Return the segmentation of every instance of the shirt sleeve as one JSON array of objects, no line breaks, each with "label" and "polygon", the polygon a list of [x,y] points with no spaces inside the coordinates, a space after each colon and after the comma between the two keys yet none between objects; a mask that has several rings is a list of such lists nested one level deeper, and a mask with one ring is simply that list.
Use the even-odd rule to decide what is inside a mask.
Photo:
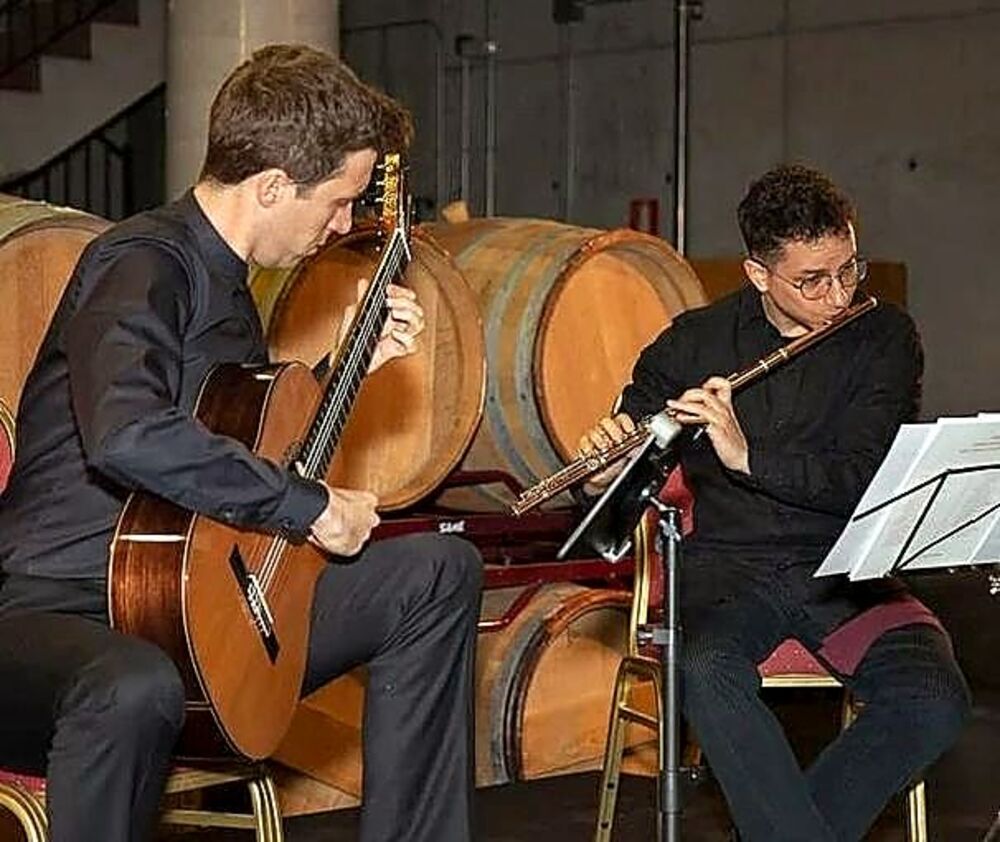
[{"label": "shirt sleeve", "polygon": [[763,492],[783,502],[840,516],[849,516],[883,460],[900,425],[916,418],[920,399],[923,356],[919,338],[911,320],[901,313],[895,313],[870,344],[857,370],[856,382],[845,398],[845,412],[824,442],[806,452],[798,452],[771,440],[767,443],[748,441],[750,476],[728,471],[734,480]]},{"label": "shirt sleeve", "polygon": [[135,246],[107,258],[84,305],[71,318],[65,336],[72,400],[88,466],[126,488],[151,492],[183,507],[231,524],[282,533],[293,540],[302,540],[328,500],[322,484],[303,479],[271,461],[257,457],[239,441],[212,432],[177,406],[181,391],[184,329],[192,314],[193,298],[186,274],[178,258],[155,245]]},{"label": "shirt sleeve", "polygon": [[663,332],[642,351],[633,369],[631,381],[624,389],[618,402],[619,409],[636,421],[663,410],[667,400],[684,392],[680,375],[683,368],[678,359],[679,347],[674,327],[670,327]]}]

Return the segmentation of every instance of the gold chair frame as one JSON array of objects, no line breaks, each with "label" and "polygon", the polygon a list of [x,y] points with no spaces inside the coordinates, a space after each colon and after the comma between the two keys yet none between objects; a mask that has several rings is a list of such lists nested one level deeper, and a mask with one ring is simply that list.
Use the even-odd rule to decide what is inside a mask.
[{"label": "gold chair frame", "polygon": [[[626,654],[622,658],[615,681],[600,789],[598,813],[594,842],[610,842],[614,821],[624,752],[627,724],[635,723],[650,729],[657,734],[657,771],[662,774],[666,742],[661,705],[661,665],[657,659],[642,654],[638,640],[640,628],[648,623],[652,568],[655,559],[653,551],[654,532],[647,518],[643,518],[636,528],[633,541],[635,569]],[[906,791],[905,819],[908,842],[928,842],[925,785],[922,779],[909,784]],[[842,688],[842,683],[832,675],[804,673],[762,676],[762,687],[817,687]],[[655,714],[651,715],[632,706],[632,692],[637,681],[652,682]],[[845,688],[842,710],[842,727],[847,728],[857,715],[858,708]],[[701,754],[696,747],[686,758],[687,765]]]},{"label": "gold chair frame", "polygon": [[[252,812],[247,814],[176,808],[166,808],[161,815],[161,821],[170,824],[204,827],[240,828],[254,830],[257,842],[283,842],[282,818],[276,788],[264,765],[226,764],[203,768],[176,766],[168,778],[164,795],[172,795],[197,791],[220,785],[242,782],[248,787]],[[49,836],[44,794],[15,781],[0,781],[0,808],[6,808],[20,824],[28,842],[47,842]],[[0,429],[6,433],[14,450],[14,417],[0,398]]]},{"label": "gold chair frame", "polygon": [[[178,767],[170,774],[165,790],[166,795],[193,792],[220,785],[242,782],[248,787],[252,810],[250,814],[175,808],[166,808],[161,814],[161,821],[170,824],[205,827],[239,828],[255,830],[257,842],[283,842],[284,838],[280,808],[276,788],[265,767],[258,765],[232,765],[216,769]],[[11,781],[0,781],[0,807],[6,808],[20,824],[27,842],[49,842],[48,826],[43,793],[33,791],[19,783]]]}]

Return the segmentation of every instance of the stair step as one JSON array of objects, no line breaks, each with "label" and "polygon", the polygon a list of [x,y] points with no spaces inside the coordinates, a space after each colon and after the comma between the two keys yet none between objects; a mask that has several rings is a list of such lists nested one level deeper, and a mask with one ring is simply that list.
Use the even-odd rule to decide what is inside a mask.
[{"label": "stair step", "polygon": [[93,20],[106,23],[139,25],[139,0],[115,0],[117,1],[99,11]]},{"label": "stair step", "polygon": [[92,57],[90,32],[89,25],[84,24],[75,27],[45,48],[42,54],[86,60]]},{"label": "stair step", "polygon": [[[92,58],[90,21],[73,26],[73,22],[81,17],[92,16],[92,20],[114,24],[139,25],[139,0],[115,0],[109,4],[107,0],[77,0],[76,4],[56,0],[17,7],[9,19],[5,17],[3,24],[6,28],[0,32],[0,60],[17,59],[26,52],[32,43],[43,43],[56,32],[71,25],[68,31],[43,49],[42,54],[86,60]],[[40,70],[38,58],[34,57],[0,75],[0,89],[30,91],[40,90]]]},{"label": "stair step", "polygon": [[37,58],[23,62],[7,73],[0,75],[0,90],[39,91],[41,87],[41,77],[40,62]]}]

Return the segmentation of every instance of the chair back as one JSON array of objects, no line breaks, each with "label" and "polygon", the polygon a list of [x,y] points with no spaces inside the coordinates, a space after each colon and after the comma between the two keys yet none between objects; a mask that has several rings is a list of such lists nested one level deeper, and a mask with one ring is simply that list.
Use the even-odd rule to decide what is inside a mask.
[{"label": "chair back", "polygon": [[[634,569],[633,596],[629,622],[628,655],[633,657],[649,653],[639,647],[638,636],[639,628],[662,615],[664,593],[663,570],[659,554],[656,549],[657,522],[656,513],[649,509],[636,527],[633,537]],[[660,499],[680,509],[683,535],[690,533],[693,527],[693,510],[694,498],[686,483],[682,470],[679,466],[671,473],[660,494]]]},{"label": "chair back", "polygon": [[5,488],[10,471],[13,465],[15,444],[14,427],[14,417],[4,402],[0,398],[0,492]]}]

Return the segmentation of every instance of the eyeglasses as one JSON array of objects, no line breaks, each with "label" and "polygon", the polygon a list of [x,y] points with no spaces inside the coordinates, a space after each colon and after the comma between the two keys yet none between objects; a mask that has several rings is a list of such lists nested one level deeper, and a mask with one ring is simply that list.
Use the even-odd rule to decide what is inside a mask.
[{"label": "eyeglasses", "polygon": [[868,263],[864,258],[854,257],[840,268],[836,273],[817,273],[798,279],[789,279],[759,259],[753,260],[769,272],[798,290],[802,296],[808,300],[817,300],[826,296],[835,280],[837,281],[845,292],[851,292],[866,279],[868,272]]}]

